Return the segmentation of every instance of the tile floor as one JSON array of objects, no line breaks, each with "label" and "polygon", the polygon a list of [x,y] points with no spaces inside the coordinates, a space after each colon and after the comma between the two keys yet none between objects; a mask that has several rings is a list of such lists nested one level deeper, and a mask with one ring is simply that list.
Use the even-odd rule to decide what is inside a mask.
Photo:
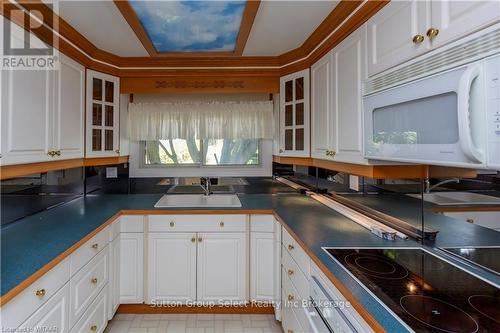
[{"label": "tile floor", "polygon": [[117,314],[109,324],[105,333],[282,333],[283,331],[279,322],[274,319],[274,315],[241,314],[147,314],[143,315],[127,314]]}]

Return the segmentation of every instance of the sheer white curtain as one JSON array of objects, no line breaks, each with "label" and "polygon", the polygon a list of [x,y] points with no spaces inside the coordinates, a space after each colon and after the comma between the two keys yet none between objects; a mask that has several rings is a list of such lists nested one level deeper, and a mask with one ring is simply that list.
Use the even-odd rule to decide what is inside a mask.
[{"label": "sheer white curtain", "polygon": [[165,139],[272,139],[274,126],[273,111],[273,101],[184,101],[182,102],[138,102],[129,104],[129,127],[130,139],[134,141],[147,141]]}]

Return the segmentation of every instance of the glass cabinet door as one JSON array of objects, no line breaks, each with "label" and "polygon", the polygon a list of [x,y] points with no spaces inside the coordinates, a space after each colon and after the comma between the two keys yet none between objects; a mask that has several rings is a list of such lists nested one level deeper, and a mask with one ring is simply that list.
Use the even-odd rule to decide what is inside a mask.
[{"label": "glass cabinet door", "polygon": [[119,155],[119,123],[118,118],[119,114],[118,103],[118,91],[119,78],[101,73],[88,70],[88,94],[87,141],[87,156],[114,156]]},{"label": "glass cabinet door", "polygon": [[281,87],[280,108],[281,112],[280,131],[280,155],[291,156],[309,156],[309,70],[304,70],[281,78]]}]

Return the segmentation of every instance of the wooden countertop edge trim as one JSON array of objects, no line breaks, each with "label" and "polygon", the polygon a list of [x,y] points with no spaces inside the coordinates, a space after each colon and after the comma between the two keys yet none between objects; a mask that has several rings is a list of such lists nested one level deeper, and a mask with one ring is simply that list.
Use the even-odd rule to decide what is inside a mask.
[{"label": "wooden countertop edge trim", "polygon": [[222,306],[217,305],[213,306],[188,306],[184,305],[163,307],[159,306],[152,306],[148,304],[120,304],[116,313],[125,314],[170,314],[174,313],[181,314],[206,313],[215,314],[274,314],[274,308],[270,305],[256,305],[251,302],[248,305]]},{"label": "wooden countertop edge trim", "polygon": [[479,206],[457,207],[436,207],[426,208],[427,211],[435,212],[439,213],[440,212],[467,212],[471,211],[478,212],[484,211],[485,212],[496,211],[500,211],[500,205],[498,206]]},{"label": "wooden countertop edge trim", "polygon": [[108,226],[122,215],[157,215],[161,214],[165,215],[186,214],[208,214],[212,215],[217,214],[272,214],[305,251],[314,262],[358,312],[361,316],[375,332],[386,332],[383,328],[359,302],[354,297],[351,293],[328,269],[303,242],[288,226],[284,220],[273,210],[269,209],[248,209],[246,210],[198,210],[194,211],[184,210],[165,210],[161,211],[157,210],[121,210],[108,219],[108,220],[81,239],[76,243],[48,263],[19,284],[4,295],[0,297],[0,307],[7,303],[38,279],[75,251],[86,242]]}]

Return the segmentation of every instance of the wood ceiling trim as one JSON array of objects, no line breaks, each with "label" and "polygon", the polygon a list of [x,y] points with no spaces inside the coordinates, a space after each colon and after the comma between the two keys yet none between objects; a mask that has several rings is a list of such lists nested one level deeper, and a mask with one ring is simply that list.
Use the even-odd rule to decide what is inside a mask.
[{"label": "wood ceiling trim", "polygon": [[253,24],[259,8],[261,0],[247,0],[247,1],[240,26],[240,28],[235,46],[234,55],[238,56],[242,55],[252,28]]},{"label": "wood ceiling trim", "polygon": [[[301,47],[279,56],[234,56],[234,54],[204,54],[200,56],[190,53],[189,54],[149,57],[120,57],[99,49],[61,18],[54,14],[58,21],[58,26],[52,27],[70,43],[61,38],[57,47],[60,51],[73,58],[89,68],[114,75],[127,76],[162,75],[167,76],[171,75],[172,71],[180,71],[182,75],[200,74],[207,75],[217,75],[224,71],[235,71],[242,75],[254,75],[250,73],[273,75],[282,75],[309,67],[314,62],[336,45],[389,2],[388,1],[370,0],[364,2],[360,0],[341,0],[333,10],[304,43]],[[44,4],[39,0],[21,0],[20,5],[27,9],[32,8],[33,4]],[[250,0],[251,8],[247,11],[256,15],[258,0]],[[33,33],[42,35],[41,39],[46,41],[50,28],[43,31],[38,30]],[[115,1],[119,9],[126,5],[131,6],[127,1]],[[344,22],[355,9],[356,13]],[[43,11],[51,10],[46,4]],[[17,21],[18,25],[23,26],[22,22]]]}]

